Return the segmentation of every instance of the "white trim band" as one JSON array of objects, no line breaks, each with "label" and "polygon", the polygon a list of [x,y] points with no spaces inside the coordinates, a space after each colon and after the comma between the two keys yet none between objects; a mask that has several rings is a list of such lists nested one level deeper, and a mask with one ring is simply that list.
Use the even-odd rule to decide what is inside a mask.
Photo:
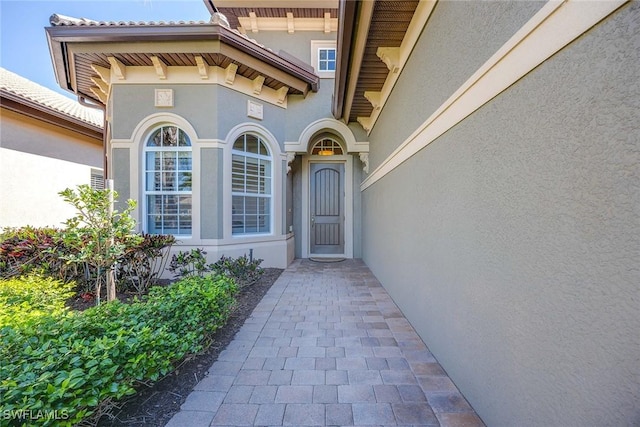
[{"label": "white trim band", "polygon": [[604,0],[600,1],[580,0],[571,0],[563,1],[551,0],[508,41],[386,159],[361,183],[362,192],[386,175],[492,99],[624,4],[629,0]]}]

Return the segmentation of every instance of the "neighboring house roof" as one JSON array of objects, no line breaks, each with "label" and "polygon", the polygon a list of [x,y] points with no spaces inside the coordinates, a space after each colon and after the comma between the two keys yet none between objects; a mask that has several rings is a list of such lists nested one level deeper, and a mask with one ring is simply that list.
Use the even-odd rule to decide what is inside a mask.
[{"label": "neighboring house roof", "polygon": [[[46,28],[57,80],[61,86],[83,97],[104,103],[105,99],[99,95],[96,81],[102,78],[95,68],[110,69],[114,63],[125,66],[155,66],[159,63],[165,66],[216,66],[227,69],[233,63],[237,68],[236,73],[252,80],[259,76],[264,76],[264,86],[294,94],[306,95],[308,91],[317,91],[320,80],[311,66],[295,59],[283,52],[276,53],[235,30],[231,30],[225,18],[219,14],[214,14],[209,22],[200,21],[154,22],[97,21],[84,18],[75,18],[53,14],[50,20],[52,26]],[[85,45],[84,49],[74,50],[73,46]]]},{"label": "neighboring house roof", "polygon": [[23,114],[46,121],[58,126],[68,128],[92,137],[98,137],[102,142],[103,112],[97,109],[86,107],[77,102],[62,95],[5,69],[0,67],[0,95],[2,107]]},{"label": "neighboring house roof", "polygon": [[434,3],[415,0],[341,0],[339,13],[338,56],[333,111],[335,117],[353,123],[360,117],[370,117],[376,108],[380,107],[378,100],[390,73],[398,74],[399,52],[420,3]]}]

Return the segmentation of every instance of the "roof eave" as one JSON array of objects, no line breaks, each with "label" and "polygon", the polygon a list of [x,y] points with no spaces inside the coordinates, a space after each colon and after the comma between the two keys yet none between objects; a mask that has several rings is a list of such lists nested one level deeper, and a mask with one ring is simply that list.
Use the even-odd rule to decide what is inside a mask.
[{"label": "roof eave", "polygon": [[99,140],[99,144],[102,144],[102,140],[103,128],[73,117],[20,96],[8,91],[0,89],[0,98],[2,107],[14,112],[22,114],[81,134]]},{"label": "roof eave", "polygon": [[75,93],[70,84],[70,82],[67,76],[66,56],[63,52],[63,44],[59,41],[53,39],[45,27],[48,46],[56,80],[56,81],[60,87],[73,93]]},{"label": "roof eave", "polygon": [[352,46],[352,42],[358,5],[358,1],[354,0],[352,1],[340,1],[339,6],[338,19],[339,25],[337,42],[337,46],[339,54],[336,66],[336,81],[334,89],[332,112],[335,118],[339,120],[343,118],[345,97],[348,77],[349,64],[351,60]]},{"label": "roof eave", "polygon": [[[78,94],[77,89],[72,87],[68,72],[68,59],[65,51],[67,43],[98,42],[111,42],[115,43],[133,41],[157,41],[219,40],[272,66],[289,74],[307,84],[312,92],[317,92],[320,79],[317,75],[283,58],[271,51],[256,44],[245,37],[225,27],[218,25],[201,25],[126,26],[113,27],[107,26],[54,26],[45,28],[47,34],[55,72],[58,83],[64,88]],[[65,87],[60,83],[65,82]]]}]

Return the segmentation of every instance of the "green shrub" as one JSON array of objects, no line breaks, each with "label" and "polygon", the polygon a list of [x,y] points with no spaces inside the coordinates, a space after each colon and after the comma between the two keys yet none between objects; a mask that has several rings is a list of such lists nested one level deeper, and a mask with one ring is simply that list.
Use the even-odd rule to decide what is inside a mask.
[{"label": "green shrub", "polygon": [[181,251],[177,254],[173,254],[169,269],[178,278],[202,276],[210,272],[232,278],[240,288],[255,283],[265,271],[260,266],[262,259],[251,259],[245,255],[237,258],[225,257],[224,255],[215,263],[207,264],[205,255],[207,253],[202,249],[197,248],[186,252]]},{"label": "green shrub", "polygon": [[213,276],[204,278],[196,277],[183,280],[166,287],[154,287],[145,299],[126,304],[115,301],[93,307],[83,312],[61,311],[58,315],[44,316],[28,325],[16,320],[14,324],[0,328],[0,337],[4,343],[0,350],[0,414],[23,410],[38,411],[56,411],[65,418],[56,420],[44,418],[26,421],[31,425],[73,425],[99,413],[118,399],[133,393],[138,382],[154,381],[170,372],[175,363],[187,355],[201,350],[213,332],[224,324],[234,304],[235,284],[226,277]]},{"label": "green shrub", "polygon": [[66,310],[65,303],[73,294],[74,283],[65,284],[51,278],[42,278],[34,276],[30,276],[22,278],[14,278],[0,281],[0,327],[18,324],[26,325],[43,316],[59,316]]},{"label": "green shrub", "polygon": [[[0,235],[0,278],[19,277],[34,274],[51,277],[66,282],[75,282],[78,294],[93,293],[99,270],[85,262],[71,262],[66,259],[75,251],[63,241],[62,231],[54,228],[36,228],[28,226],[26,227],[5,229]],[[167,264],[169,251],[165,249],[169,247],[176,241],[172,235],[158,235],[140,234],[139,238],[126,240],[124,255],[119,259],[117,273],[119,291],[134,293],[141,295],[146,293],[149,287],[155,283]]]},{"label": "green shrub", "polygon": [[180,251],[176,254],[173,254],[169,267],[169,271],[173,273],[175,278],[182,278],[198,276],[202,277],[207,273],[211,271],[211,267],[207,263],[206,256],[207,252],[200,248],[196,248],[189,251]]},{"label": "green shrub", "polygon": [[85,184],[77,186],[75,190],[68,188],[58,193],[62,198],[76,209],[76,215],[64,222],[65,227],[61,234],[65,245],[73,250],[68,253],[59,256],[67,261],[84,265],[89,265],[97,273],[94,280],[96,302],[100,303],[102,286],[106,285],[107,290],[106,300],[112,301],[116,299],[116,290],[114,270],[116,265],[123,257],[127,248],[137,245],[143,238],[134,232],[135,226],[135,219],[130,215],[137,203],[132,199],[127,200],[127,207],[121,212],[113,209],[114,202],[118,197],[117,192],[109,189],[97,189]]},{"label": "green shrub", "polygon": [[64,281],[70,281],[81,280],[84,273],[83,269],[78,270],[75,265],[68,264],[61,256],[70,253],[70,249],[64,244],[60,229],[45,227],[41,228],[27,227],[4,229],[0,236],[0,278],[7,278],[31,274],[46,275]]},{"label": "green shrub", "polygon": [[250,259],[245,255],[242,256],[234,259],[234,258],[222,256],[217,262],[211,265],[212,271],[218,274],[230,277],[234,279],[240,288],[253,284],[261,277],[264,271],[260,266],[263,260],[261,259]]},{"label": "green shrub", "polygon": [[151,285],[155,283],[167,264],[169,253],[168,248],[175,243],[175,237],[171,235],[161,235],[141,234],[142,240],[136,245],[132,245],[126,248],[124,255],[120,260],[118,264],[117,276],[118,282],[117,281],[118,291],[125,292],[135,293],[140,296],[146,293]]}]

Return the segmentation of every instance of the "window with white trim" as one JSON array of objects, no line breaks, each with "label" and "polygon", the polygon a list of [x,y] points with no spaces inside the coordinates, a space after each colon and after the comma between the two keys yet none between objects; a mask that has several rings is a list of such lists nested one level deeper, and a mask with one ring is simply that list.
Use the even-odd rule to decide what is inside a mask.
[{"label": "window with white trim", "polygon": [[170,234],[178,236],[190,236],[192,232],[192,149],[190,139],[184,131],[175,126],[164,126],[151,133],[144,147],[144,183],[145,205],[146,209],[145,218],[146,232],[153,234]]},{"label": "window with white trim", "polygon": [[265,142],[259,137],[253,134],[246,133],[238,137],[233,144],[232,155],[232,235],[257,234],[266,234],[271,233],[272,212],[272,158]]},{"label": "window with white trim", "polygon": [[337,63],[337,57],[336,40],[311,40],[311,64],[314,68],[315,72],[322,78],[335,78],[335,74]]},{"label": "window with white trim", "polygon": [[335,72],[336,66],[336,48],[320,48],[318,51],[318,70],[321,72],[331,71]]}]

